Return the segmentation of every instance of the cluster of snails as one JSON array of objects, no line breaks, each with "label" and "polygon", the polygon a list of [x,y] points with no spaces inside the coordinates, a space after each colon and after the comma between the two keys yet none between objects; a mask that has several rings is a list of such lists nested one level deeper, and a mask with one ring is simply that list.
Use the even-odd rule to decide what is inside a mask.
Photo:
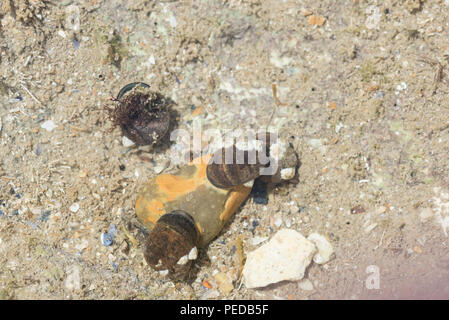
[{"label": "cluster of snails", "polygon": [[[138,218],[150,231],[147,237],[144,249],[145,260],[155,270],[174,279],[181,279],[187,276],[193,261],[197,258],[198,248],[206,245],[219,234],[225,224],[248,197],[255,179],[262,179],[275,183],[293,178],[299,160],[291,145],[281,142],[273,135],[268,133],[256,136],[259,148],[240,148],[235,144],[229,147],[223,147],[212,154],[202,156],[172,174],[161,174],[150,180],[142,189],[136,202],[136,213]],[[149,86],[142,83],[133,83],[124,87],[115,100],[118,104],[117,108],[111,112],[111,119],[122,128],[123,134],[138,144],[154,144],[167,133],[170,116],[164,99],[159,95],[149,90]],[[276,161],[276,169],[260,175],[267,168]],[[231,153],[231,159],[224,158]]]}]

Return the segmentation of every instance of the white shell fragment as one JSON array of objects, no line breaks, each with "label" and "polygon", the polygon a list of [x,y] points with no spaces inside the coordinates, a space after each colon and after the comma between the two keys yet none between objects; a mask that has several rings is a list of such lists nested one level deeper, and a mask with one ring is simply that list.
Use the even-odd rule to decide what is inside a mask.
[{"label": "white shell fragment", "polygon": [[78,203],[73,203],[69,208],[71,212],[76,213],[79,209],[80,207]]},{"label": "white shell fragment", "polygon": [[243,277],[244,283],[247,288],[253,288],[262,287],[285,280],[297,281],[303,278],[305,270],[310,263],[312,258],[316,251],[315,245],[295,230],[289,229],[281,229],[273,236],[271,240],[257,249],[249,253],[243,271]]},{"label": "white shell fragment", "polygon": [[244,182],[244,186],[250,188],[252,187],[254,183],[254,179],[249,181],[245,183]]},{"label": "white shell fragment", "polygon": [[314,290],[314,287],[312,283],[309,279],[304,279],[299,282],[298,283],[298,288],[305,291],[310,291]]},{"label": "white shell fragment", "polygon": [[295,168],[283,168],[285,169],[281,169],[280,173],[282,181],[283,180],[288,180],[292,179],[295,175]]},{"label": "white shell fragment", "polygon": [[331,257],[334,252],[333,246],[331,244],[325,237],[317,233],[313,233],[308,236],[308,240],[314,243],[318,250],[318,251],[313,258],[313,261],[318,264],[324,264],[328,262],[331,258]]},{"label": "white shell fragment", "polygon": [[46,121],[41,124],[41,128],[42,128],[49,132],[53,131],[57,126],[56,125],[52,120],[48,120]]},{"label": "white shell fragment", "polygon": [[197,247],[193,247],[190,251],[188,255],[188,259],[191,260],[196,260],[198,256],[198,251]]},{"label": "white shell fragment", "polygon": [[185,255],[183,256],[178,260],[177,264],[180,265],[184,265],[189,261],[188,256],[189,255]]},{"label": "white shell fragment", "polygon": [[128,147],[130,147],[134,145],[135,143],[125,136],[122,137],[122,142],[123,146]]},{"label": "white shell fragment", "polygon": [[158,272],[161,277],[165,277],[166,276],[169,274],[169,270],[162,270]]}]

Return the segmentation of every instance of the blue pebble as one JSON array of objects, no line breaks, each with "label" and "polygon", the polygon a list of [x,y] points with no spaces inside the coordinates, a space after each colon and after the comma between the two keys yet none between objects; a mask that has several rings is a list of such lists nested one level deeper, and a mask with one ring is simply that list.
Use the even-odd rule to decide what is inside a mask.
[{"label": "blue pebble", "polygon": [[49,210],[47,210],[36,219],[39,221],[46,222],[48,219],[51,213],[51,211]]},{"label": "blue pebble", "polygon": [[0,212],[0,217],[4,215],[4,213],[1,209]]},{"label": "blue pebble", "polygon": [[257,220],[253,220],[252,223],[252,227],[255,228],[259,225],[259,222]]},{"label": "blue pebble", "polygon": [[113,237],[111,237],[111,235],[107,233],[102,233],[101,238],[101,240],[104,246],[109,246],[113,244]]}]

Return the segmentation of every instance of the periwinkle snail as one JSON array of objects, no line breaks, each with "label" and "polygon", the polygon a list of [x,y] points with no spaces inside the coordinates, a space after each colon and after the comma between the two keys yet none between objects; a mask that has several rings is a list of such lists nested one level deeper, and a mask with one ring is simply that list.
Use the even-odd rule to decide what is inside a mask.
[{"label": "periwinkle snail", "polygon": [[151,90],[149,85],[141,82],[134,82],[123,87],[116,98],[112,100],[116,103],[114,107],[105,107],[109,112],[110,119],[115,125],[120,127],[123,134],[137,145],[152,145],[157,143],[168,134],[170,123],[170,110],[169,112],[170,103],[168,99],[164,97],[159,93]]}]

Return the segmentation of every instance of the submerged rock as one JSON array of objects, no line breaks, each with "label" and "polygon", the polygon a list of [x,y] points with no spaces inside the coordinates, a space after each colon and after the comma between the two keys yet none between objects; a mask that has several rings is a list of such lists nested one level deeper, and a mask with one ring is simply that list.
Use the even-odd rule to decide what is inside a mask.
[{"label": "submerged rock", "polygon": [[257,249],[249,253],[243,271],[243,277],[244,283],[247,288],[253,288],[262,287],[285,280],[295,281],[303,278],[305,270],[310,263],[313,256],[316,252],[315,245],[295,230],[287,229],[281,229],[275,234],[271,240]]}]

